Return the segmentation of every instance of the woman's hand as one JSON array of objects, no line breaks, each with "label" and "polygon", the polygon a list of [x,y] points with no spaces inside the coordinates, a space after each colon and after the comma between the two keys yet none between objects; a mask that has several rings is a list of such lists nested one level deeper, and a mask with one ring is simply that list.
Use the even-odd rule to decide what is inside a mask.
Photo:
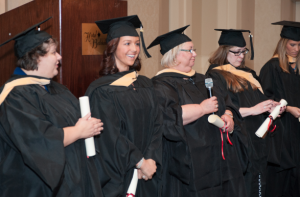
[{"label": "woman's hand", "polygon": [[279,106],[280,104],[280,102],[273,101],[271,109],[267,112],[271,113],[272,113],[272,112],[278,104]]},{"label": "woman's hand", "polygon": [[144,179],[146,180],[151,179],[152,179],[152,177],[156,171],[157,168],[156,163],[154,160],[150,159],[144,159],[144,160],[141,167],[140,168],[141,171],[145,177]]},{"label": "woman's hand", "polygon": [[91,117],[91,113],[88,114],[82,118],[79,119],[75,125],[75,128],[79,135],[79,139],[85,139],[100,134],[103,129],[103,124],[100,119],[93,118]]},{"label": "woman's hand", "polygon": [[139,169],[137,169],[138,171],[138,179],[144,179],[146,182],[148,179],[148,177],[142,173],[143,172]]},{"label": "woman's hand", "polygon": [[291,106],[287,106],[286,109],[286,111],[292,114],[295,118],[299,118],[300,116],[300,109],[296,107]]},{"label": "woman's hand", "polygon": [[218,104],[217,97],[214,96],[208,99],[206,99],[200,103],[200,106],[204,114],[209,114],[215,112],[219,111],[218,110]]},{"label": "woman's hand", "polygon": [[228,132],[231,133],[233,131],[234,127],[234,122],[232,118],[227,114],[225,113],[228,113],[233,114],[228,110],[224,111],[226,112],[221,116],[221,118],[225,123],[225,127],[226,127]]},{"label": "woman's hand", "polygon": [[250,108],[252,112],[251,115],[253,116],[261,114],[268,111],[269,112],[271,113],[274,108],[281,103],[277,102],[276,102],[272,100],[267,100],[265,101],[264,101],[256,105],[255,106]]},{"label": "woman's hand", "polygon": [[92,118],[90,118],[91,114],[90,112],[89,114],[88,114],[82,118],[79,119],[75,125],[76,126],[67,127],[63,128],[64,134],[64,138],[63,142],[65,147],[71,144],[79,139],[92,137],[92,136],[100,134],[100,131],[103,130],[103,124],[100,119]]}]

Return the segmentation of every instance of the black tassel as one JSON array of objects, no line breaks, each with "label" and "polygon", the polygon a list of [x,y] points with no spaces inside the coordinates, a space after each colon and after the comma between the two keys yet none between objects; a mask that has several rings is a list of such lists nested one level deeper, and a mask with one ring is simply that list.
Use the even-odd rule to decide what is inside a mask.
[{"label": "black tassel", "polygon": [[152,56],[148,53],[148,52],[146,48],[143,35],[143,30],[141,25],[140,32],[140,36],[141,40],[144,53],[148,59],[149,58]]},{"label": "black tassel", "polygon": [[251,49],[251,60],[255,59],[254,58],[254,53],[253,44],[251,32],[249,32],[250,41]]}]

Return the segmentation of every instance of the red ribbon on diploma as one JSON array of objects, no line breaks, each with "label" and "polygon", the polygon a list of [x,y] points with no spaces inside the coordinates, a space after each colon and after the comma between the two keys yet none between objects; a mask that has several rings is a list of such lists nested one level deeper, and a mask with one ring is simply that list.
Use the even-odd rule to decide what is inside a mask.
[{"label": "red ribbon on diploma", "polygon": [[224,144],[223,137],[223,133],[227,132],[227,140],[231,146],[232,145],[233,145],[231,141],[230,140],[228,132],[229,133],[227,130],[227,127],[225,127],[225,122],[223,127],[219,129],[220,131],[222,144],[221,151],[223,160],[225,160],[225,158],[223,148]]},{"label": "red ribbon on diploma", "polygon": [[[270,128],[273,124],[273,117],[271,116],[269,116],[270,120],[268,126],[268,130],[267,128],[268,132]],[[273,128],[270,132],[272,133],[276,128],[276,126],[277,125],[273,126]]]},{"label": "red ribbon on diploma", "polygon": [[135,197],[135,195],[131,193],[127,194],[126,193],[126,197]]}]

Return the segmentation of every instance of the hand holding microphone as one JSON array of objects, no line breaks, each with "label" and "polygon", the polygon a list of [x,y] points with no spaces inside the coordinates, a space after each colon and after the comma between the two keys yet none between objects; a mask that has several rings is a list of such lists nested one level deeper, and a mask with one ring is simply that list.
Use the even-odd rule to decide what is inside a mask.
[{"label": "hand holding microphone", "polygon": [[205,79],[205,85],[208,90],[209,95],[209,99],[204,100],[200,105],[202,108],[205,114],[208,114],[213,113],[218,111],[218,102],[217,97],[213,96],[212,90],[213,86],[213,82],[212,78],[209,78]]}]

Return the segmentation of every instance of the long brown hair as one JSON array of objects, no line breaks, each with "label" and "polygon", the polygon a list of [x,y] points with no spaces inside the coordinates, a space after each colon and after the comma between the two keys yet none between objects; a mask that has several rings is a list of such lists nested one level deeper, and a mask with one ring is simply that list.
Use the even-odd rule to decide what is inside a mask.
[{"label": "long brown hair", "polygon": [[[213,70],[221,74],[224,78],[227,84],[227,89],[235,93],[244,91],[244,90],[249,88],[247,82],[248,82],[245,78],[235,75],[228,71],[215,69]],[[228,54],[230,49],[235,46],[221,45],[213,54],[208,60],[210,64],[216,64],[220,66],[227,64],[229,64],[227,57]],[[259,88],[253,84],[249,82],[253,90],[255,90]],[[245,68],[245,60],[243,60],[240,66],[241,68]]]},{"label": "long brown hair", "polygon": [[[289,39],[284,38],[280,38],[280,40],[279,40],[276,48],[273,55],[278,55],[279,63],[280,66],[284,72],[289,73],[289,66],[290,66],[288,61],[288,57],[285,55],[287,55],[286,51],[286,47],[289,40]],[[300,56],[299,54],[296,60],[296,65],[298,68],[299,69],[300,60]]]},{"label": "long brown hair", "polygon": [[[99,77],[105,76],[110,74],[114,74],[119,72],[119,68],[118,70],[116,63],[115,58],[116,51],[120,40],[120,38],[113,38],[109,43],[108,41],[107,46],[104,52],[102,61],[100,65]],[[141,67],[141,65],[139,57],[137,57],[134,63],[130,68],[130,69],[134,69],[138,71],[140,71]]]},{"label": "long brown hair", "polygon": [[[228,59],[227,61],[227,56],[229,52],[230,49],[234,47],[235,46],[222,45],[218,47],[218,48],[212,55],[208,60],[210,64],[215,64],[222,65],[229,64]],[[241,68],[245,68],[245,58],[244,58],[240,66]]]}]

